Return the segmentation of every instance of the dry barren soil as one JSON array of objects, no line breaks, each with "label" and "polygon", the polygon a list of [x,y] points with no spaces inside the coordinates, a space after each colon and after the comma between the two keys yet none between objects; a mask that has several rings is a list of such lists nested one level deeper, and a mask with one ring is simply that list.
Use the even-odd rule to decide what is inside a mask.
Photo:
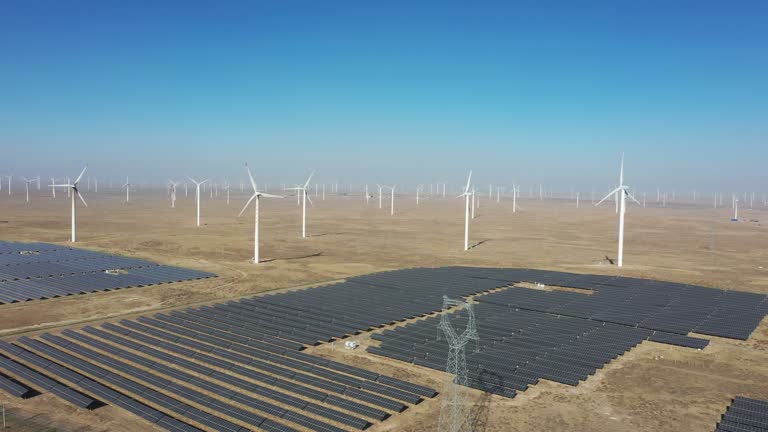
[{"label": "dry barren soil", "polygon": [[[390,216],[387,199],[382,210],[374,199],[367,206],[361,196],[313,197],[314,205],[308,208],[308,239],[301,239],[301,210],[294,197],[261,200],[261,248],[264,264],[252,263],[254,210],[236,217],[248,195],[234,192],[229,206],[224,196],[202,196],[202,227],[195,227],[194,201],[180,190],[175,209],[162,192],[134,192],[128,205],[120,191],[87,194],[89,208],[78,208],[79,247],[214,272],[220,276],[209,280],[124,290],[0,306],[0,336],[9,341],[21,335],[240,297],[278,289],[292,289],[366,273],[407,267],[456,265],[523,267],[586,273],[627,275],[768,294],[768,233],[766,209],[743,210],[740,223],[730,222],[731,208],[713,209],[709,203],[670,203],[667,208],[629,206],[626,224],[625,268],[619,269],[607,263],[606,258],[615,258],[617,217],[612,204],[595,208],[583,200],[578,210],[573,200],[520,199],[521,210],[513,214],[509,198],[500,203],[483,199],[471,226],[471,251],[463,251],[463,200],[423,198],[417,207],[414,196],[396,196],[394,216]],[[763,323],[747,342],[713,338],[709,347],[701,351],[645,342],[576,387],[543,381],[511,400],[470,391],[476,417],[476,431],[655,431],[696,432],[711,430],[734,395],[768,399],[768,327]],[[116,407],[106,407],[90,412],[79,411],[48,394],[25,400],[4,399],[12,431],[145,431],[149,426]],[[0,240],[39,241],[66,244],[69,237],[69,200],[34,193],[28,205],[20,193],[12,197],[0,193]],[[362,349],[350,351],[325,344],[310,351],[440,389],[443,374],[368,354]],[[440,403],[437,397],[370,429],[378,431],[435,431]],[[373,341],[363,335],[363,348]]]}]

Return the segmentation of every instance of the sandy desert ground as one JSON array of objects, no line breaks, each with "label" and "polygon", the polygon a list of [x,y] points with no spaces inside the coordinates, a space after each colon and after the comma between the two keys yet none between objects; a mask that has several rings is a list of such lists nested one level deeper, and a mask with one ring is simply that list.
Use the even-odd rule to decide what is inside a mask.
[{"label": "sandy desert ground", "polygon": [[[730,222],[731,207],[713,209],[710,202],[672,203],[666,208],[629,206],[627,216],[625,267],[620,270],[606,263],[606,256],[615,258],[617,217],[612,203],[595,209],[585,199],[578,210],[572,200],[540,200],[522,197],[519,211],[513,214],[511,200],[505,199],[499,204],[484,197],[471,228],[472,251],[463,252],[463,200],[453,199],[424,199],[418,208],[412,195],[397,196],[394,216],[389,215],[387,200],[381,211],[375,198],[367,206],[361,196],[329,196],[326,201],[313,197],[314,206],[309,208],[309,239],[300,239],[301,209],[294,198],[262,201],[262,255],[266,262],[256,266],[249,262],[253,245],[253,210],[236,217],[248,195],[233,192],[230,206],[221,192],[215,199],[205,194],[202,201],[203,227],[195,227],[193,198],[181,189],[175,210],[162,192],[134,192],[128,205],[122,192],[85,193],[90,207],[78,209],[79,247],[136,257],[217,273],[220,277],[196,282],[140,288],[0,306],[0,337],[10,341],[20,335],[241,297],[278,289],[290,289],[382,270],[410,267],[456,265],[524,267],[586,273],[627,275],[768,294],[768,208],[743,209],[741,223]],[[511,400],[471,391],[479,431],[670,431],[695,432],[711,430],[734,395],[768,399],[768,326],[764,322],[747,342],[706,337],[713,342],[703,351],[645,342],[576,387],[542,382]],[[137,431],[148,427],[119,408],[105,407],[92,412],[77,411],[49,394],[26,400],[5,400],[12,431]],[[27,206],[20,191],[11,198],[0,192],[0,240],[67,243],[69,235],[69,200],[35,191]],[[365,353],[364,349],[348,351],[325,345],[311,351],[440,389],[442,374]],[[436,428],[439,398],[427,401],[369,430],[375,431],[430,431]],[[362,336],[363,347],[372,341]]]}]

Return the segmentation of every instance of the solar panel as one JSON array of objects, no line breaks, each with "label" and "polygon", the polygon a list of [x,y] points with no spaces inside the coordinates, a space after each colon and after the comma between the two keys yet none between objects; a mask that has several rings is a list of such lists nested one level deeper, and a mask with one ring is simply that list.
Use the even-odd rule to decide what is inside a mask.
[{"label": "solar panel", "polygon": [[42,243],[26,243],[0,242],[0,270],[0,304],[43,299],[93,292],[214,277],[214,274],[156,264],[149,261]]},{"label": "solar panel", "polygon": [[768,431],[768,401],[753,399],[737,396],[730,404],[721,418],[717,425],[716,432],[761,432]]}]

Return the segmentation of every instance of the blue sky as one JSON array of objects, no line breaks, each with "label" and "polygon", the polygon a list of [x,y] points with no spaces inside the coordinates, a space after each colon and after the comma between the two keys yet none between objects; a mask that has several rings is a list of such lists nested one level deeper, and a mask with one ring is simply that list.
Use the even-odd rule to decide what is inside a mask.
[{"label": "blue sky", "polygon": [[450,2],[366,1],[81,1],[6,0],[0,3],[0,144],[6,149],[0,170],[22,175],[77,172],[82,162],[88,162],[94,175],[163,178],[167,175],[240,176],[243,161],[248,160],[260,178],[291,181],[316,167],[320,181],[365,182],[461,182],[468,168],[474,168],[479,182],[539,184],[586,190],[616,180],[620,153],[627,152],[627,182],[650,190],[656,187],[762,191],[768,189],[768,1],[662,0]]}]

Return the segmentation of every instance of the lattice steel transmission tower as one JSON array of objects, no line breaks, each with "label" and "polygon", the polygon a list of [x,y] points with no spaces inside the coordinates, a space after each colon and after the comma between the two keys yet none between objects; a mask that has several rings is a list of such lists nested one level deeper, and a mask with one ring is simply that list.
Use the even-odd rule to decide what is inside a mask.
[{"label": "lattice steel transmission tower", "polygon": [[447,376],[442,396],[441,409],[438,428],[439,432],[470,432],[473,425],[467,393],[467,371],[465,351],[466,344],[471,340],[475,341],[475,350],[479,351],[479,338],[476,327],[473,305],[467,301],[450,299],[443,295],[443,310],[458,306],[467,312],[467,320],[466,329],[459,335],[450,323],[450,314],[442,313],[438,327],[438,339],[440,329],[444,333],[449,347],[449,353],[446,368]]}]

